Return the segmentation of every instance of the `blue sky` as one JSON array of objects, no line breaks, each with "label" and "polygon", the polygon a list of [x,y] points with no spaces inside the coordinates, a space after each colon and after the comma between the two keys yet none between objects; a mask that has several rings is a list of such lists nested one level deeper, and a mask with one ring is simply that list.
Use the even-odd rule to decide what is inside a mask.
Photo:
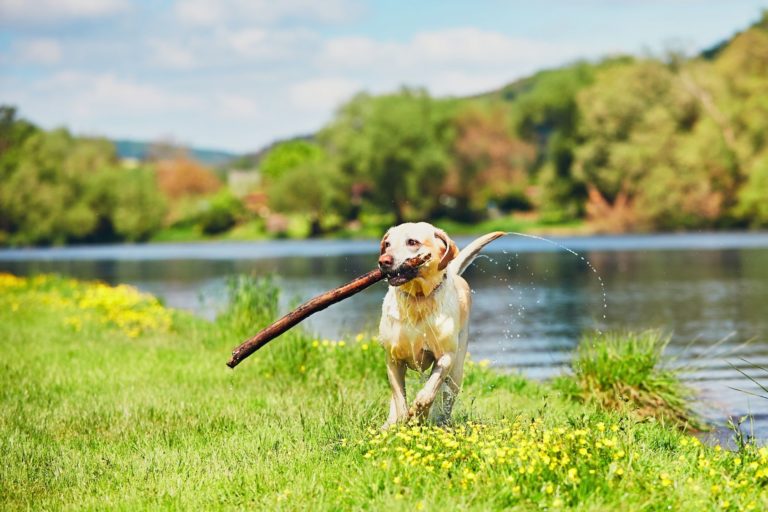
[{"label": "blue sky", "polygon": [[755,21],[768,2],[749,0],[603,0],[477,1],[227,0],[0,0],[0,102],[17,105],[21,115],[45,127],[66,126],[79,133],[148,140],[171,139],[184,144],[238,151],[252,151],[273,140],[315,130],[329,120],[335,108],[356,91],[385,92],[403,85],[424,86],[436,95],[465,95],[492,89],[537,70],[584,58],[593,59],[616,53],[648,54],[671,48],[693,53],[716,43]]}]

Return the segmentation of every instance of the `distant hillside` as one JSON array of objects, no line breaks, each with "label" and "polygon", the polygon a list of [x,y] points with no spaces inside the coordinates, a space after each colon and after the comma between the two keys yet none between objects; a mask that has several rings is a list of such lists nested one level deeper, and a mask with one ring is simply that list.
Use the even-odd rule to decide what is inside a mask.
[{"label": "distant hillside", "polygon": [[[207,149],[193,148],[188,148],[190,155],[196,160],[205,165],[216,167],[224,165],[239,157],[239,154],[224,151]],[[140,141],[122,140],[114,140],[113,142],[116,148],[116,152],[120,158],[135,158],[141,160],[146,159],[153,143]]]}]

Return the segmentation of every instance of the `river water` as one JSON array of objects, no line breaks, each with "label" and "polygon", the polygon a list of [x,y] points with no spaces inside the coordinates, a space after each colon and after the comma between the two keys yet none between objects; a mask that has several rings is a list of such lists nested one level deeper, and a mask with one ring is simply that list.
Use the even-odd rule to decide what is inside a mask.
[{"label": "river water", "polygon": [[[768,401],[743,392],[761,393],[759,387],[741,375],[733,366],[747,372],[768,388],[768,372],[755,369],[750,364],[768,367],[768,233],[702,233],[690,234],[553,238],[555,242],[576,251],[579,257],[541,240],[510,236],[494,242],[464,275],[474,290],[470,348],[473,360],[489,359],[494,366],[542,380],[565,371],[581,332],[592,330],[660,328],[672,336],[669,352],[676,357],[676,363],[693,369],[684,376],[700,393],[699,409],[714,421],[723,422],[728,415],[753,414],[755,435],[768,439]],[[169,306],[191,310],[211,319],[224,306],[226,277],[234,274],[275,275],[284,292],[283,309],[340,284],[374,268],[379,242],[371,240],[341,241],[287,241],[236,243],[223,242],[0,250],[0,270],[23,275],[48,272],[115,283],[129,283],[162,297]],[[364,331],[374,333],[386,285],[381,283],[312,317],[305,325],[327,339]],[[460,247],[471,239],[458,238]]]}]

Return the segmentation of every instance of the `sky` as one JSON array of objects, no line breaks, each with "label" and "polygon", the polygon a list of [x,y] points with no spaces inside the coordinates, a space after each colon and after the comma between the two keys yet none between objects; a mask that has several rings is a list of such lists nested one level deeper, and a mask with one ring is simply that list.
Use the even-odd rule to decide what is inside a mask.
[{"label": "sky", "polygon": [[253,151],[275,140],[315,131],[331,119],[335,109],[356,92],[384,93],[404,85],[425,87],[435,96],[468,95],[491,90],[536,71],[583,59],[594,59],[613,54],[658,55],[671,48],[692,54],[711,46],[753,23],[768,6],[767,0],[602,0],[476,1],[229,0],[0,0],[0,103],[16,105],[20,115],[46,128],[65,126],[79,134],[143,140],[172,140],[182,144],[241,152]]}]

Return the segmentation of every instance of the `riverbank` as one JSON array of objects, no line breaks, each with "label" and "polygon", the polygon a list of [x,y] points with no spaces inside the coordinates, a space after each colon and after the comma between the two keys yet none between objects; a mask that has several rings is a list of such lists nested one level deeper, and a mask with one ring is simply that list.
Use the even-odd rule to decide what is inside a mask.
[{"label": "riverbank", "polygon": [[326,510],[359,508],[405,510],[536,508],[593,509],[756,510],[768,508],[768,449],[748,446],[736,453],[704,445],[666,420],[605,408],[579,391],[578,381],[537,384],[518,376],[497,374],[480,361],[470,364],[452,429],[410,426],[382,434],[376,428],[384,421],[388,391],[380,347],[364,335],[341,340],[316,339],[297,330],[274,342],[232,372],[223,365],[231,348],[275,315],[277,290],[267,282],[239,281],[231,307],[213,323],[162,307],[155,299],[124,286],[113,287],[43,276],[23,280],[5,275],[0,280],[0,343],[4,357],[0,401],[0,447],[5,456],[0,471],[2,508],[57,509],[65,508],[184,509],[268,508],[275,510]]},{"label": "riverbank", "polygon": [[[152,236],[151,242],[235,241],[246,241],[292,239],[298,240],[310,238],[310,223],[306,218],[299,216],[286,217],[286,225],[279,231],[268,231],[262,219],[241,223],[224,232],[215,235],[203,233],[198,226],[180,226],[164,228]],[[473,223],[462,223],[449,220],[434,220],[434,224],[454,236],[461,235],[473,235],[496,231],[511,231],[550,236],[573,236],[594,234],[594,230],[585,221],[576,221],[561,223],[543,222],[538,217],[529,215],[510,215]],[[357,239],[380,238],[389,227],[396,223],[392,215],[369,215],[362,217],[359,224],[343,226],[339,219],[332,219],[326,230],[319,238],[330,239]]]}]

